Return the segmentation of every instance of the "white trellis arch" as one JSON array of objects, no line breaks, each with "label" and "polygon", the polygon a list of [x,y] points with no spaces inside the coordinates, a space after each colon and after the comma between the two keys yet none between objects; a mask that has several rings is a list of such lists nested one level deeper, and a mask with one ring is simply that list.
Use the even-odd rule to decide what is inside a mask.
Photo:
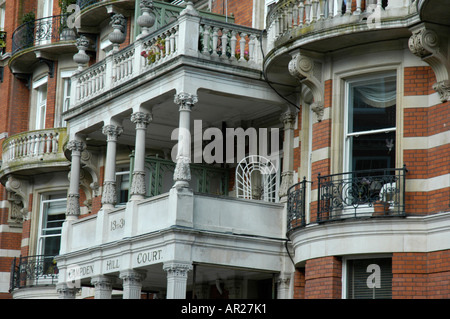
[{"label": "white trellis arch", "polygon": [[251,155],[241,160],[237,166],[235,179],[236,187],[236,195],[238,198],[251,199],[259,199],[270,202],[275,202],[277,198],[277,167],[268,158],[257,155]]}]

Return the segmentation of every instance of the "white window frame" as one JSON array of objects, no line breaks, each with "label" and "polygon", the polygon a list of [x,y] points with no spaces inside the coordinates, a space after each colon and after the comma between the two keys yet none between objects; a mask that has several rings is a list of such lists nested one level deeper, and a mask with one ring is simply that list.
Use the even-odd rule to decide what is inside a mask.
[{"label": "white window frame", "polygon": [[[350,142],[352,136],[357,136],[373,134],[395,132],[397,131],[397,120],[395,127],[390,127],[381,129],[373,130],[362,131],[349,133],[349,118],[350,96],[350,86],[355,83],[367,81],[390,76],[394,76],[397,83],[397,74],[396,70],[392,70],[381,73],[373,74],[362,77],[359,77],[345,81],[345,90],[344,109],[344,113],[343,152],[343,172],[348,172],[353,171],[352,166],[352,158],[350,152],[351,151]],[[398,106],[398,100],[396,106],[396,114],[398,114],[397,110]],[[397,89],[398,92],[398,86]]]},{"label": "white window frame", "polygon": [[60,117],[59,124],[60,122],[60,127],[66,127],[67,123],[63,120],[63,116],[62,115],[65,111],[69,110],[70,105],[71,91],[71,77],[75,72],[75,70],[71,70],[67,71],[62,71],[60,74],[62,82],[61,81],[62,89],[62,98],[60,110]]},{"label": "white window frame", "polygon": [[3,31],[5,26],[5,22],[6,10],[6,1],[4,0],[2,1],[0,0],[0,31]]},{"label": "white window frame", "polygon": [[53,199],[46,199],[52,195],[63,194],[62,190],[61,192],[55,192],[42,194],[40,195],[39,218],[39,223],[37,241],[36,255],[44,255],[44,245],[43,245],[45,238],[53,237],[57,237],[57,236],[61,237],[62,227],[56,227],[51,229],[57,230],[61,230],[60,231],[59,235],[52,234],[50,235],[43,235],[43,232],[48,228],[44,228],[45,214],[45,204],[59,202],[67,202],[67,196],[62,196],[61,198]]},{"label": "white window frame", "polygon": [[[125,168],[124,169],[123,171],[116,171],[115,176],[116,174],[116,184],[117,202],[116,206],[123,206],[127,203],[125,203],[119,201],[120,197],[120,195],[122,180],[121,176],[128,176],[130,175],[130,171]],[[131,187],[130,181],[130,177],[128,180],[128,193],[130,190],[130,185]]]},{"label": "white window frame", "polygon": [[[46,76],[34,82],[32,87],[35,92],[36,101],[35,102],[35,109],[36,111],[35,116],[35,120],[34,125],[36,130],[45,128],[46,107],[47,105],[47,87],[48,77]],[[45,99],[41,98],[44,96],[44,85],[45,87]]]}]

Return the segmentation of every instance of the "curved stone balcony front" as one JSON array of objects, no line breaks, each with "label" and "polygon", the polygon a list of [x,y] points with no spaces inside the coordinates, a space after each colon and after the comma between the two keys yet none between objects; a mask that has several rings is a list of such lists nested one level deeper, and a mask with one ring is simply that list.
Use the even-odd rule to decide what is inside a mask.
[{"label": "curved stone balcony front", "polygon": [[53,128],[33,131],[29,131],[11,136],[3,141],[2,164],[0,171],[0,178],[5,179],[8,174],[14,173],[20,175],[26,175],[32,173],[43,172],[49,169],[53,171],[59,167],[67,170],[69,163],[64,155],[63,148],[66,138],[66,128]]}]

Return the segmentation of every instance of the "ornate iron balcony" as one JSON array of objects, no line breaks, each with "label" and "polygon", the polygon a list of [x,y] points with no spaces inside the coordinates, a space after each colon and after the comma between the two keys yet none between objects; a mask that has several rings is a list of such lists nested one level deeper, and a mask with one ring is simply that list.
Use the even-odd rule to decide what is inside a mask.
[{"label": "ornate iron balcony", "polygon": [[39,255],[35,256],[31,256],[14,258],[11,268],[10,291],[11,292],[15,289],[46,285],[53,285],[57,283],[58,279],[58,269],[56,264],[54,261],[54,256],[48,256]]},{"label": "ornate iron balcony", "polygon": [[15,30],[12,36],[12,55],[24,49],[40,45],[46,45],[52,43],[69,40],[76,40],[71,30],[65,27],[66,25],[67,15],[59,15],[57,16],[47,17],[24,23]]},{"label": "ornate iron balcony", "polygon": [[317,222],[321,222],[339,219],[375,216],[405,216],[405,180],[407,170],[405,166],[400,169],[379,169],[359,171],[323,176],[318,175],[318,201]]},{"label": "ornate iron balcony", "polygon": [[287,221],[287,232],[296,228],[306,226],[306,217],[305,213],[306,201],[306,188],[308,181],[304,177],[303,181],[292,186],[288,189],[287,212],[288,212]]}]

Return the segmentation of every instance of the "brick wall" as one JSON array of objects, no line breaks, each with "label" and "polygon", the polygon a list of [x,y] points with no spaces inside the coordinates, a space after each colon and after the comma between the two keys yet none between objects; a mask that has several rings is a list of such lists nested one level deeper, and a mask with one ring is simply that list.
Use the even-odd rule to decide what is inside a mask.
[{"label": "brick wall", "polygon": [[[212,2],[212,6],[211,10],[212,12],[225,15],[228,11],[228,16],[234,15],[235,19],[235,23],[241,25],[249,26],[250,27],[252,26],[253,4],[253,0],[216,0]],[[228,9],[226,6],[227,3]]]},{"label": "brick wall", "polygon": [[305,270],[305,299],[337,299],[341,298],[342,292],[342,261],[340,257],[335,257],[326,257],[307,260]]},{"label": "brick wall", "polygon": [[[403,116],[404,127],[403,128],[403,134],[404,138],[428,138],[430,141],[437,134],[448,132],[450,128],[450,102],[434,105],[421,107],[405,105]],[[450,140],[449,143],[429,148],[405,149],[403,152],[403,160],[408,169],[407,180],[425,180],[442,176],[450,173]],[[409,214],[421,215],[432,214],[449,210],[450,204],[450,187],[439,188],[439,186],[434,185],[432,190],[428,191],[410,191],[406,193],[406,212]],[[406,67],[404,70],[404,96],[428,96],[436,93],[432,87],[436,80],[433,70],[429,67]]]},{"label": "brick wall", "polygon": [[398,299],[446,299],[450,298],[450,250],[441,251],[426,253],[394,253],[392,260],[393,281],[392,294],[393,298]]}]

